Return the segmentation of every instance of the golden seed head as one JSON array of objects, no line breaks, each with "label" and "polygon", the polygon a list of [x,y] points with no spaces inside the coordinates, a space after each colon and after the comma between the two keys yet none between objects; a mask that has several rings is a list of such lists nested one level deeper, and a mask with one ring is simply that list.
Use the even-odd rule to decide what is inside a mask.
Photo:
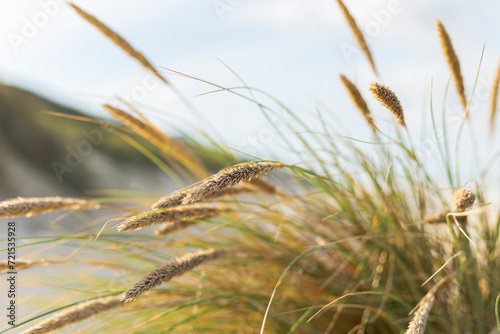
[{"label": "golden seed head", "polygon": [[462,76],[460,67],[460,63],[457,56],[455,52],[450,38],[444,27],[439,19],[437,21],[437,26],[442,48],[448,65],[451,71],[455,84],[461,103],[465,109],[467,105],[465,94],[463,77]]},{"label": "golden seed head", "polygon": [[399,100],[396,95],[388,86],[377,83],[372,83],[370,86],[370,90],[373,96],[379,101],[381,105],[388,109],[395,117],[398,123],[403,126],[406,127],[403,110]]},{"label": "golden seed head", "polygon": [[404,334],[423,334],[425,330],[427,319],[435,299],[434,294],[430,294],[425,296],[420,305],[414,317],[410,323],[407,330]]},{"label": "golden seed head", "polygon": [[460,189],[456,190],[452,197],[452,209],[456,212],[462,212],[467,210],[471,208],[475,202],[476,196],[474,192],[466,188],[458,188]]},{"label": "golden seed head", "polygon": [[175,223],[182,220],[193,219],[205,219],[213,217],[223,212],[227,212],[232,211],[230,207],[223,205],[214,206],[209,203],[198,203],[200,204],[185,205],[177,206],[156,211],[144,213],[130,218],[121,223],[117,228],[118,232],[123,232],[140,229],[147,226],[155,225],[165,223]]},{"label": "golden seed head", "polygon": [[120,300],[121,296],[113,296],[95,299],[75,305],[75,306],[68,308],[52,316],[23,332],[26,334],[39,334],[51,332],[73,323],[78,322],[108,310],[124,305]]},{"label": "golden seed head", "polygon": [[365,119],[372,129],[373,132],[376,133],[376,130],[372,118],[370,111],[367,105],[360,92],[357,88],[348,78],[341,74],[340,73],[340,78],[342,83],[347,91],[351,99],[359,110],[360,110],[363,115]]},{"label": "golden seed head", "polygon": [[337,0],[338,3],[343,15],[349,26],[355,38],[357,43],[367,58],[374,72],[377,73],[373,59],[373,58],[365,40],[363,34],[359,28],[354,18],[350,13],[348,9],[342,1],[343,0]]},{"label": "golden seed head", "polygon": [[130,56],[140,63],[143,67],[147,69],[151,72],[162,81],[167,84],[169,83],[154,67],[145,57],[142,53],[132,47],[129,43],[113,30],[107,26],[102,22],[92,15],[83,10],[72,2],[67,3],[74,9],[76,13],[99,30],[103,34]]},{"label": "golden seed head", "polygon": [[252,178],[286,166],[284,164],[273,162],[261,161],[257,162],[241,163],[222,170],[215,174],[203,180],[196,185],[188,189],[185,196],[182,201],[182,204],[188,204],[202,200],[213,194],[242,183],[243,182],[249,182]]},{"label": "golden seed head", "polygon": [[490,114],[490,136],[492,135],[494,128],[495,117],[497,106],[497,100],[499,92],[500,80],[500,65],[499,63],[493,83],[491,99]]},{"label": "golden seed head", "polygon": [[65,210],[96,210],[100,208],[99,204],[85,199],[73,198],[51,197],[46,197],[24,198],[19,197],[14,199],[11,199],[0,202],[0,218],[22,216],[30,217],[38,214],[52,212],[50,211]]},{"label": "golden seed head", "polygon": [[153,288],[169,281],[176,276],[180,276],[187,272],[192,270],[206,261],[215,259],[222,255],[225,251],[213,249],[199,250],[198,252],[185,254],[184,256],[177,258],[173,261],[149,273],[137,282],[122,295],[121,300],[127,302],[132,300]]}]

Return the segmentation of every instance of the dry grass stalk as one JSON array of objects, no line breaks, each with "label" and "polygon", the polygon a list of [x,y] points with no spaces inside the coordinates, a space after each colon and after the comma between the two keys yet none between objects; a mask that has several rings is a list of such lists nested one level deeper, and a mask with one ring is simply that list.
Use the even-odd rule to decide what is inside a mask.
[{"label": "dry grass stalk", "polygon": [[143,227],[165,223],[174,223],[181,220],[194,219],[206,219],[217,215],[222,212],[228,212],[232,209],[223,205],[214,206],[208,203],[201,203],[198,204],[178,206],[158,211],[142,214],[129,219],[120,224],[117,228],[119,232],[123,232],[140,229]]},{"label": "dry grass stalk", "polygon": [[359,90],[357,88],[348,78],[341,74],[340,73],[340,78],[351,99],[359,110],[360,110],[368,124],[369,124],[373,132],[376,133],[376,129],[369,109]]},{"label": "dry grass stalk", "polygon": [[371,53],[364,38],[363,34],[359,28],[355,20],[347,8],[341,0],[337,0],[343,14],[343,15],[351,29],[352,33],[353,33],[357,43],[369,61],[374,72],[377,73]]},{"label": "dry grass stalk", "polygon": [[427,224],[437,224],[446,223],[446,217],[447,213],[445,212],[441,213],[438,213],[427,216],[424,217],[424,223]]},{"label": "dry grass stalk", "polygon": [[125,111],[107,104],[102,106],[115,118],[126,125],[135,133],[148,141],[168,154],[188,168],[192,169],[197,175],[207,175],[206,170],[201,165],[196,158],[187,152],[187,148],[176,140],[164,134],[152,124],[144,122]]},{"label": "dry grass stalk", "polygon": [[18,198],[6,200],[0,203],[0,218],[22,216],[30,217],[34,215],[60,210],[96,210],[100,208],[99,204],[88,200],[76,198],[47,197],[29,198],[24,198],[18,197]]},{"label": "dry grass stalk", "polygon": [[253,178],[279,168],[285,167],[284,164],[273,162],[260,161],[262,162],[243,163],[224,169],[213,175],[203,180],[199,183],[188,190],[181,204],[187,204],[199,201],[213,194],[241,183],[250,181]]},{"label": "dry grass stalk", "polygon": [[189,253],[181,257],[177,258],[173,261],[149,273],[125,292],[121,299],[128,302],[134,299],[153,288],[169,281],[174,277],[182,275],[187,272],[192,270],[204,262],[210,260],[214,259],[222,255],[223,251],[212,249],[206,249],[208,250],[203,250],[193,253]]},{"label": "dry grass stalk", "polygon": [[377,83],[372,83],[370,86],[370,90],[373,96],[379,101],[381,105],[388,109],[395,117],[398,123],[403,126],[406,127],[403,110],[399,100],[396,95],[388,86]]},{"label": "dry grass stalk", "polygon": [[[44,266],[49,264],[49,261],[43,260],[28,260],[16,259],[15,262],[15,270],[22,270],[37,266]],[[0,272],[7,271],[11,270],[9,265],[9,261],[5,260],[1,260],[3,261],[0,261]]]},{"label": "dry grass stalk", "polygon": [[471,208],[475,202],[476,196],[474,192],[466,188],[458,188],[452,196],[452,209],[456,212],[462,212],[467,210]]},{"label": "dry grass stalk", "polygon": [[73,3],[69,2],[68,4],[75,10],[78,15],[79,15],[99,30],[103,34],[130,56],[135,59],[145,68],[153,73],[157,77],[162,81],[168,85],[170,85],[167,79],[162,76],[142,54],[131,46],[130,44],[114,31],[107,26],[92,15],[86,12]]},{"label": "dry grass stalk", "polygon": [[499,63],[493,83],[491,100],[490,121],[490,135],[493,133],[495,117],[497,106],[497,100],[499,91],[500,79],[500,63]]},{"label": "dry grass stalk", "polygon": [[39,334],[51,332],[70,324],[78,322],[100,313],[119,306],[124,305],[120,299],[120,295],[116,296],[113,296],[91,300],[74,306],[54,315],[31,328],[23,332],[23,334]]},{"label": "dry grass stalk", "polygon": [[461,73],[460,64],[457,56],[455,52],[450,38],[444,27],[439,19],[437,21],[437,26],[442,48],[447,62],[452,74],[459,97],[462,105],[466,110],[467,104],[465,94],[463,78]]},{"label": "dry grass stalk", "polygon": [[179,220],[181,221],[172,222],[163,224],[163,225],[156,230],[155,231],[155,235],[159,236],[163,236],[179,230],[185,229],[190,226],[195,225],[199,222],[192,220],[184,220],[186,221]]}]

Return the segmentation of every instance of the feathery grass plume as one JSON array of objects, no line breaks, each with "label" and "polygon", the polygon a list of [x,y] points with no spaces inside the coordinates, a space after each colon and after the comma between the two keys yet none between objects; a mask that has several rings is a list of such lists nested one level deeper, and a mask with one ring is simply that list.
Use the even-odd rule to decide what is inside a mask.
[{"label": "feathery grass plume", "polygon": [[370,90],[373,96],[379,101],[381,105],[388,109],[395,117],[398,123],[403,126],[406,127],[403,110],[399,100],[396,95],[388,86],[377,83],[372,83],[370,86]]},{"label": "feathery grass plume", "polygon": [[360,110],[368,124],[369,124],[373,132],[376,133],[376,129],[369,109],[359,90],[357,88],[348,78],[341,74],[340,73],[340,78],[351,99],[359,110]]},{"label": "feathery grass plume", "polygon": [[185,229],[190,226],[198,224],[197,223],[197,221],[193,220],[180,220],[174,222],[166,223],[161,226],[156,230],[155,231],[155,235],[159,236],[163,236],[179,230]]},{"label": "feathery grass plume", "polygon": [[[18,270],[22,270],[31,268],[31,267],[48,265],[50,261],[42,260],[28,260],[16,259],[14,264],[16,272]],[[0,272],[4,271],[8,271],[11,270],[12,261],[5,260],[1,260],[3,261],[0,261]]]},{"label": "feathery grass plume", "polygon": [[121,300],[128,302],[136,298],[152,288],[169,281],[174,277],[182,275],[187,272],[192,270],[204,262],[210,260],[217,258],[223,254],[223,251],[214,249],[201,250],[193,253],[189,253],[181,257],[177,258],[173,261],[149,273],[136,283],[123,294]]},{"label": "feathery grass plume", "polygon": [[168,85],[170,85],[169,81],[161,75],[145,57],[140,52],[135,49],[125,40],[118,34],[96,18],[92,15],[83,10],[73,3],[69,2],[68,4],[75,10],[78,15],[79,15],[99,30],[103,34],[119,47],[126,53],[137,61],[145,68],[153,73],[157,77],[162,81]]},{"label": "feathery grass plume", "polygon": [[458,188],[452,196],[452,209],[456,212],[462,212],[467,210],[471,208],[475,202],[476,196],[474,192],[466,188]]},{"label": "feathery grass plume", "polygon": [[435,224],[446,223],[446,217],[447,213],[445,212],[441,212],[443,213],[438,213],[426,216],[424,218],[423,222],[426,224]]},{"label": "feathery grass plume", "polygon": [[73,323],[78,322],[113,308],[125,305],[120,301],[121,295],[113,296],[95,299],[79,304],[58,313],[23,332],[23,334],[39,334],[51,332],[58,329]]},{"label": "feathery grass plume", "polygon": [[457,56],[455,52],[450,38],[444,27],[439,19],[437,21],[437,26],[442,48],[447,62],[452,74],[459,97],[462,105],[466,110],[467,103],[465,93],[463,78],[461,73],[460,64]]},{"label": "feathery grass plume", "polygon": [[51,197],[46,197],[24,198],[19,197],[14,199],[10,199],[0,202],[0,218],[22,216],[30,217],[34,215],[60,210],[97,210],[101,207],[99,204],[85,199],[73,198]]},{"label": "feathery grass plume", "polygon": [[500,63],[499,63],[493,83],[491,99],[490,121],[490,135],[493,133],[495,116],[497,107],[497,102],[499,90],[500,80]]},{"label": "feathery grass plume", "polygon": [[126,220],[117,227],[118,232],[123,232],[140,229],[144,227],[164,223],[174,223],[180,220],[193,219],[203,219],[212,217],[222,212],[228,212],[232,209],[224,205],[219,205],[215,206],[209,203],[199,203],[201,204],[186,205],[178,206],[161,210],[138,215]]},{"label": "feathery grass plume", "polygon": [[241,163],[222,170],[215,174],[203,180],[199,183],[188,190],[181,204],[187,204],[199,201],[210,195],[221,191],[243,182],[248,181],[257,176],[286,166],[284,164],[273,162],[262,161],[258,162]]},{"label": "feathery grass plume", "polygon": [[144,122],[125,111],[107,104],[106,104],[102,106],[115,118],[126,125],[135,133],[159,148],[183,164],[188,168],[192,169],[197,175],[207,175],[206,170],[202,167],[197,158],[188,153],[185,146],[181,144],[175,139],[168,136],[163,133],[153,125]]},{"label": "feathery grass plume", "polygon": [[353,33],[357,43],[369,61],[374,72],[377,73],[373,59],[370,51],[364,38],[364,37],[355,20],[347,8],[341,0],[337,0],[343,14],[343,15],[351,29],[352,33]]}]

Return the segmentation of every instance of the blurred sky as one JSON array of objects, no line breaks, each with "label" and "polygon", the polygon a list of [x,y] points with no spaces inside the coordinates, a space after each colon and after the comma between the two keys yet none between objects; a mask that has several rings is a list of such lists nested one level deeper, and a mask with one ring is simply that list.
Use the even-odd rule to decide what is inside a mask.
[{"label": "blurred sky", "polygon": [[[120,34],[139,50],[191,100],[223,137],[226,145],[257,154],[269,148],[279,148],[277,137],[256,106],[227,92],[198,96],[213,89],[210,85],[167,73],[164,67],[199,77],[226,87],[241,86],[240,82],[224,63],[240,76],[249,86],[259,88],[278,98],[309,121],[317,120],[316,107],[323,109],[331,126],[357,138],[370,140],[369,129],[346,95],[338,77],[341,72],[358,85],[382,128],[392,126],[392,117],[369,96],[368,84],[376,80],[389,85],[401,99],[407,122],[415,133],[416,146],[427,138],[419,138],[423,111],[429,112],[429,96],[432,77],[435,105],[439,109],[443,103],[444,89],[451,75],[442,54],[436,28],[436,19],[440,18],[451,36],[462,65],[467,95],[471,93],[484,43],[486,48],[479,78],[477,100],[470,110],[478,114],[475,128],[481,131],[486,128],[492,78],[500,60],[500,1],[445,0],[441,1],[344,0],[364,32],[379,72],[378,79],[373,73],[363,55],[359,51],[335,0],[299,0],[122,1],[115,0],[105,1],[89,0],[74,2],[100,19]],[[103,114],[99,105],[121,95],[135,103],[168,132],[175,133],[176,127],[188,132],[186,120],[203,129],[209,129],[207,122],[198,120],[169,88],[159,84],[144,69],[59,0],[0,1],[0,81],[29,89],[62,103],[92,114]],[[446,101],[451,113],[460,109],[455,88],[451,87]],[[487,161],[489,151],[483,147],[482,160]],[[347,57],[346,49],[356,51]],[[498,135],[493,143],[500,147]]]}]

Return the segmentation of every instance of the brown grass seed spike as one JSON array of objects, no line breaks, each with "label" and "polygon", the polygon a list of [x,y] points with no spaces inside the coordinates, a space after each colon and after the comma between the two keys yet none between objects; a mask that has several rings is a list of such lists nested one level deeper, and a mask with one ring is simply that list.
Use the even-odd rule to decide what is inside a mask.
[{"label": "brown grass seed spike", "polygon": [[476,196],[474,192],[466,188],[458,188],[452,196],[452,209],[456,212],[462,212],[467,210],[471,208],[475,202]]},{"label": "brown grass seed spike", "polygon": [[389,110],[394,116],[399,124],[406,127],[403,110],[399,100],[396,95],[388,86],[377,83],[372,83],[370,86],[370,90],[372,94],[379,102],[383,106]]},{"label": "brown grass seed spike", "polygon": [[463,77],[462,76],[460,67],[460,63],[457,56],[455,52],[450,38],[444,27],[439,19],[437,21],[437,27],[442,48],[447,62],[452,74],[459,97],[464,109],[466,109],[467,105],[465,94]]},{"label": "brown grass seed spike", "polygon": [[100,313],[116,307],[124,305],[120,300],[121,296],[113,296],[91,300],[69,308],[45,320],[23,332],[23,334],[39,334],[51,332],[70,324],[78,322]]},{"label": "brown grass seed spike", "polygon": [[168,234],[172,233],[176,231],[185,229],[198,223],[196,220],[179,220],[181,221],[177,221],[164,224],[157,229],[155,231],[155,235],[158,236],[164,236]]},{"label": "brown grass seed spike", "polygon": [[24,198],[18,197],[18,198],[6,200],[0,203],[0,218],[22,216],[30,217],[34,215],[60,210],[96,210],[100,208],[100,205],[94,202],[88,200],[76,198],[48,197]]},{"label": "brown grass seed spike", "polygon": [[123,123],[135,133],[145,139],[171,156],[189,168],[198,175],[202,175],[204,176],[208,174],[196,157],[190,154],[186,147],[177,140],[164,134],[152,124],[144,122],[125,111],[115,107],[106,104],[102,106],[116,119]]},{"label": "brown grass seed spike", "polygon": [[370,51],[364,38],[364,37],[355,20],[347,8],[341,0],[337,0],[338,3],[341,9],[342,13],[353,33],[357,43],[369,61],[373,71],[377,74],[374,62]]},{"label": "brown grass seed spike", "polygon": [[410,322],[407,330],[404,334],[424,334],[428,316],[432,308],[435,298],[435,293],[427,294],[421,301],[412,321]]},{"label": "brown grass seed spike", "polygon": [[201,203],[197,204],[177,206],[159,211],[151,212],[139,215],[126,220],[117,227],[118,232],[123,232],[140,229],[147,226],[165,223],[174,223],[181,220],[194,219],[204,219],[212,217],[222,212],[227,212],[231,210],[230,208],[222,205],[215,206],[209,203]]},{"label": "brown grass seed spike", "polygon": [[348,78],[341,74],[340,73],[340,78],[351,99],[355,105],[361,112],[374,133],[376,133],[376,129],[369,109],[359,90],[357,88]]},{"label": "brown grass seed spike", "polygon": [[432,308],[435,298],[436,293],[440,286],[448,280],[446,276],[433,286],[428,292],[420,301],[417,305],[416,309],[415,314],[412,320],[409,324],[408,328],[405,334],[424,334],[428,316]]},{"label": "brown grass seed spike", "polygon": [[225,189],[239,184],[243,182],[249,182],[252,178],[286,166],[284,164],[273,162],[262,161],[260,162],[242,163],[222,170],[215,174],[203,180],[198,184],[194,186],[187,191],[186,195],[182,201],[182,204],[187,204],[199,201],[213,194],[221,191]]},{"label": "brown grass seed spike", "polygon": [[134,299],[153,288],[169,281],[174,277],[182,275],[187,272],[192,270],[204,262],[218,257],[223,254],[223,251],[212,249],[206,249],[208,250],[203,250],[193,253],[189,253],[181,257],[177,258],[173,261],[149,273],[136,283],[124,293],[121,300],[128,302]]},{"label": "brown grass seed spike", "polygon": [[135,59],[145,68],[153,73],[157,77],[162,81],[168,85],[171,85],[166,78],[164,78],[142,54],[131,46],[129,43],[118,34],[96,18],[92,15],[83,10],[73,3],[69,2],[68,4],[75,10],[78,15],[79,15],[99,30],[103,34],[130,56]]},{"label": "brown grass seed spike", "polygon": [[[267,182],[261,186],[261,184],[257,185],[253,183],[253,181],[259,179],[253,179],[251,184],[252,186],[244,184],[230,188],[225,189],[211,195],[205,199],[211,200],[218,199],[222,197],[232,196],[236,196],[241,194],[245,194],[254,193],[259,189],[268,192],[272,191],[276,194],[281,194],[281,190],[268,182]],[[164,209],[172,206],[181,204],[185,196],[186,198],[186,190],[179,190],[170,195],[161,198],[155,203],[150,207],[153,209]],[[267,189],[261,189],[265,187]]]}]

